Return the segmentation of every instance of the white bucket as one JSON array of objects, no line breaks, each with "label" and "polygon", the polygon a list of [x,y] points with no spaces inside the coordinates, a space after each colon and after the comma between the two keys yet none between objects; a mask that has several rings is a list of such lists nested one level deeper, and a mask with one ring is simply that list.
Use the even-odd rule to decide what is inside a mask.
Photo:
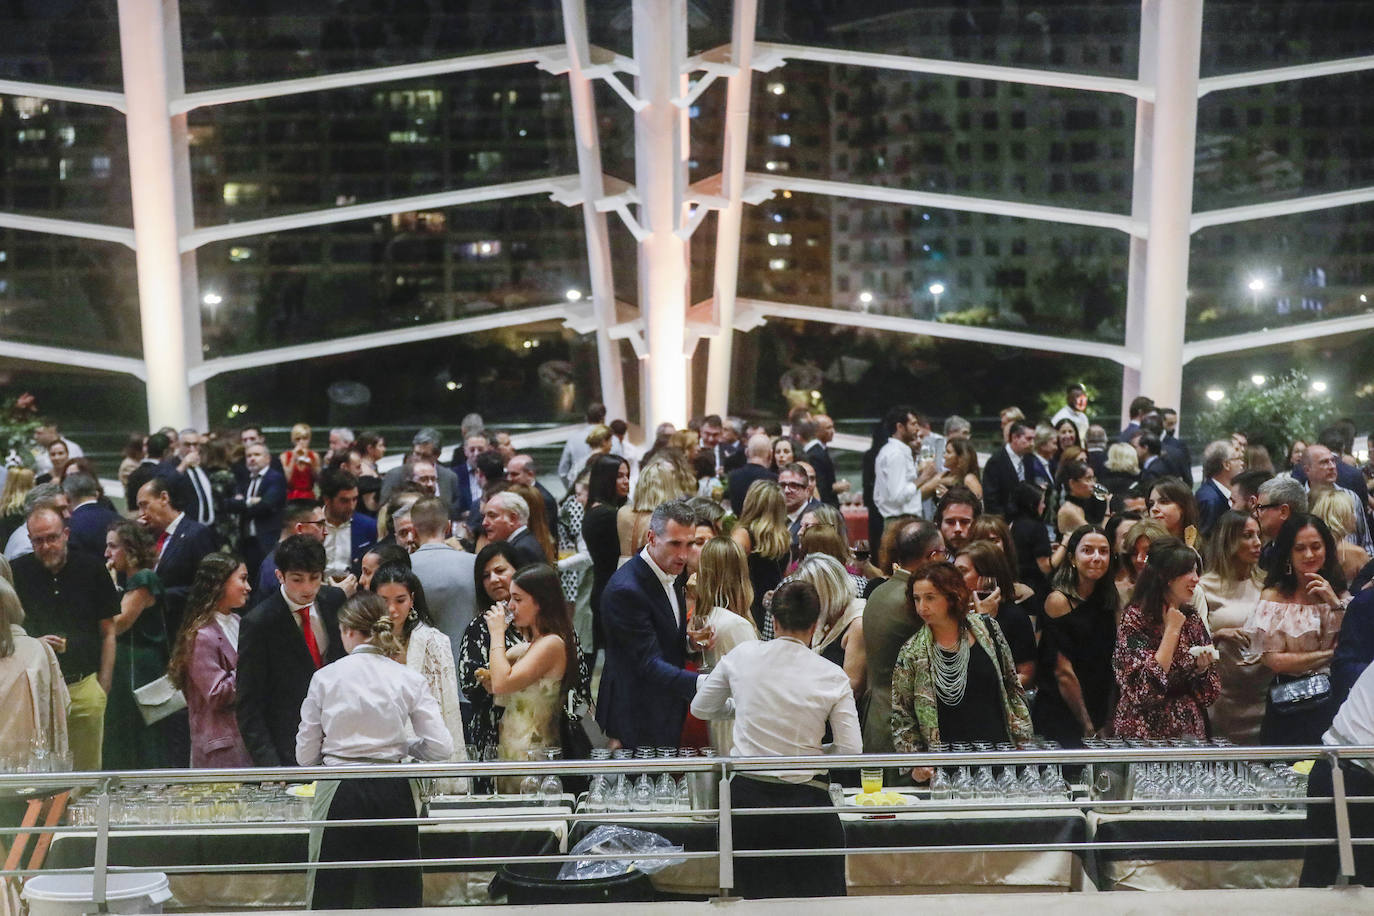
[{"label": "white bucket", "polygon": [[[22,896],[28,903],[31,916],[81,916],[98,912],[99,908],[93,900],[93,877],[88,875],[40,875],[30,878],[25,884]],[[167,876],[162,873],[108,874],[106,891],[107,911],[114,914],[161,914],[163,902],[171,898]]]}]

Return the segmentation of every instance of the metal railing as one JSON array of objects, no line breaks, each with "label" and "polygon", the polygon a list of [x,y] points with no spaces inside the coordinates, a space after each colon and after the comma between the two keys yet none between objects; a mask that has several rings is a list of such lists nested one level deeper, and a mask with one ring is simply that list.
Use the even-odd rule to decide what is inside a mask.
[{"label": "metal railing", "polygon": [[[746,858],[833,855],[853,856],[932,853],[1065,852],[1088,858],[1097,854],[1149,851],[1336,846],[1339,860],[1338,886],[1355,876],[1354,846],[1374,844],[1374,838],[1353,838],[1348,805],[1374,802],[1374,798],[1348,798],[1340,761],[1374,757],[1374,747],[1201,747],[969,752],[806,757],[704,757],[578,761],[498,762],[236,769],[0,774],[0,798],[34,798],[62,792],[97,793],[94,824],[0,827],[0,838],[20,834],[95,835],[90,867],[0,870],[0,875],[92,874],[94,901],[103,903],[110,874],[146,872],[207,874],[423,866],[429,869],[497,867],[502,865],[626,859],[626,854],[576,855],[564,853],[307,862],[303,861],[130,866],[110,864],[110,838],[124,832],[198,835],[223,830],[400,825],[453,825],[456,818],[436,815],[385,820],[328,820],[294,819],[128,824],[112,821],[111,790],[132,786],[188,786],[231,783],[266,784],[348,779],[558,776],[712,773],[718,785],[718,807],[690,811],[692,818],[717,824],[717,849],[633,854],[638,859],[717,859],[717,890],[725,897],[735,885],[735,861]],[[738,808],[731,804],[731,779],[738,775],[862,768],[1061,766],[1065,768],[1165,764],[1288,761],[1323,758],[1331,764],[1332,796],[1246,797],[1243,804],[1283,810],[1315,803],[1333,804],[1336,829],[1333,837],[1284,836],[1104,841],[1093,838],[1027,843],[971,843],[830,848],[735,849],[736,818],[789,814],[835,813],[835,807]],[[1009,815],[1135,811],[1225,809],[1242,803],[1235,797],[1140,799],[1095,799],[1090,792],[1073,798],[998,800],[952,799],[871,809],[851,808],[848,813],[892,815],[915,813],[950,817],[991,812]],[[483,814],[477,806],[460,817],[465,826],[514,826],[562,821],[570,837],[573,824],[625,824],[651,829],[654,821],[681,820],[684,810],[579,812],[575,802],[570,809],[533,807],[528,812]]]}]

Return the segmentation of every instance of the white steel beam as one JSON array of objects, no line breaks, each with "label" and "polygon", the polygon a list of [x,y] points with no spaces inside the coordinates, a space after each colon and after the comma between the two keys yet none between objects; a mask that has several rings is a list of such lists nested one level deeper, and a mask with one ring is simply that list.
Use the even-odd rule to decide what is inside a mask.
[{"label": "white steel beam", "polygon": [[780,176],[768,173],[747,173],[748,183],[779,190],[896,204],[981,213],[1118,230],[1132,236],[1145,237],[1149,230],[1145,222],[1126,215],[1000,200],[911,190],[828,180]]},{"label": "white steel beam", "polygon": [[190,382],[197,384],[224,373],[417,342],[548,321],[560,321],[566,317],[566,305],[554,304],[511,312],[502,311],[450,321],[426,324],[265,350],[207,360],[190,371]]},{"label": "white steel beam", "polygon": [[1121,346],[1090,339],[1059,337],[985,327],[980,327],[822,307],[800,305],[753,299],[738,299],[736,329],[748,330],[759,326],[759,318],[770,317],[808,321],[1004,346],[1064,353],[1111,360],[1126,366],[1139,368],[1140,357]]},{"label": "white steel beam", "polygon": [[0,79],[0,94],[15,96],[49,99],[110,108],[121,112],[125,112],[125,97],[122,93],[107,91],[29,82],[6,79]]},{"label": "white steel beam", "polygon": [[147,380],[145,361],[136,358],[28,343],[0,338],[0,356],[36,362],[56,364],[130,375],[141,380]]},{"label": "white steel beam", "polygon": [[32,216],[14,213],[0,212],[0,227],[40,233],[118,243],[133,249],[135,241],[134,230],[119,227],[75,221]]},{"label": "white steel beam", "polygon": [[718,210],[712,323],[717,329],[709,345],[705,413],[728,415],[733,354],[735,306],[738,282],[745,175],[750,121],[752,69],[758,0],[735,0],[732,24],[732,38],[729,62],[735,69],[727,82],[720,193],[725,199],[724,209]]},{"label": "white steel beam", "polygon": [[344,72],[186,93],[170,101],[169,114],[182,114],[201,107],[229,104],[301,93],[323,91],[492,68],[532,63],[541,64],[564,50],[562,46],[555,45],[473,55]]},{"label": "white steel beam", "polygon": [[1366,331],[1374,328],[1374,312],[1344,317],[1297,324],[1272,329],[1264,328],[1257,331],[1190,342],[1183,346],[1183,359],[1184,363],[1200,358],[1292,343],[1299,341]]},{"label": "white steel beam", "polygon": [[415,210],[437,209],[538,194],[563,195],[569,183],[576,185],[580,177],[573,175],[548,177],[494,185],[318,210],[200,228],[184,234],[180,243],[182,251],[190,251],[212,242],[383,216]]},{"label": "white steel beam", "polygon": [[1140,389],[1161,404],[1179,406],[1182,390],[1183,347],[1185,342],[1191,217],[1202,22],[1202,0],[1144,0],[1142,20],[1158,15],[1155,70],[1156,87],[1149,161],[1149,239],[1144,278],[1144,310],[1149,326],[1140,342]]},{"label": "white steel beam", "polygon": [[584,0],[561,0],[568,57],[568,77],[582,201],[582,211],[595,330],[601,398],[611,418],[625,418],[627,414],[619,343],[609,337],[609,326],[615,322],[616,304],[607,216],[593,205],[605,192],[595,99],[591,80],[585,71],[592,65]]},{"label": "white steel beam", "polygon": [[647,235],[638,243],[639,304],[647,326],[648,358],[644,366],[648,388],[642,398],[641,424],[647,429],[667,420],[685,426],[688,408],[688,361],[685,354],[688,283],[687,259],[688,243],[676,233],[682,225],[685,181],[681,164],[684,141],[681,118],[685,115],[672,101],[680,95],[683,62],[686,58],[686,0],[633,0],[633,49],[639,71],[635,93],[644,106],[635,113],[635,159],[636,183],[641,202],[639,220]]},{"label": "white steel beam", "polygon": [[[122,66],[127,108],[127,137],[143,353],[147,369],[146,384],[149,429],[165,425],[180,428],[192,425],[193,415],[185,342],[187,337],[178,236],[178,203],[173,131],[168,112],[169,88],[181,81],[168,76],[167,22],[164,16],[164,0],[119,0],[118,7]],[[175,23],[176,0],[165,0]]]},{"label": "white steel beam", "polygon": [[1374,56],[1363,56],[1275,68],[1203,78],[1199,80],[1199,96],[1218,91],[1303,79],[1328,76],[1374,69]]},{"label": "white steel beam", "polygon": [[1214,226],[1334,208],[1374,201],[1374,186],[1348,190],[1194,213],[1190,221],[1191,232]]},{"label": "white steel beam", "polygon": [[756,45],[759,69],[770,69],[786,60],[802,60],[828,64],[898,70],[944,76],[965,77],[1077,90],[1116,93],[1138,98],[1148,98],[1152,88],[1135,80],[1062,72],[913,57],[901,55],[804,46],[759,41]]},{"label": "white steel beam", "polygon": [[[1148,222],[1150,210],[1150,192],[1152,177],[1151,159],[1155,115],[1154,90],[1159,60],[1158,47],[1158,4],[1143,2],[1139,33],[1138,80],[1151,88],[1151,97],[1137,99],[1133,156],[1132,217],[1141,222]],[[1130,353],[1142,353],[1147,329],[1145,283],[1150,241],[1142,236],[1132,236],[1129,243],[1127,289],[1125,316],[1125,344]],[[1139,368],[1123,367],[1121,394],[1121,417],[1129,417],[1129,405],[1141,392],[1141,376]]]}]

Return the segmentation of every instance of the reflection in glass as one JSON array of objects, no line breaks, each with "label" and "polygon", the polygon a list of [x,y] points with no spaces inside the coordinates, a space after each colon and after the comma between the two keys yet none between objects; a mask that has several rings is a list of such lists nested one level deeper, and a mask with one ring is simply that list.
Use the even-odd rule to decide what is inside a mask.
[{"label": "reflection in glass", "polygon": [[0,334],[7,339],[136,357],[142,352],[134,252],[118,244],[0,228]]},{"label": "reflection in glass", "polygon": [[0,95],[0,209],[10,212],[127,227],[132,224],[129,190],[127,140],[124,115],[112,109],[37,97]]},{"label": "reflection in glass", "polygon": [[120,91],[122,78],[116,0],[84,0],[76,3],[7,3],[0,10],[0,77],[20,81]]},{"label": "reflection in glass", "polygon": [[1274,3],[1210,2],[1203,5],[1201,72],[1204,77],[1238,72],[1291,66],[1369,54],[1371,25],[1368,3],[1357,0],[1323,0],[1318,3],[1284,2]]}]

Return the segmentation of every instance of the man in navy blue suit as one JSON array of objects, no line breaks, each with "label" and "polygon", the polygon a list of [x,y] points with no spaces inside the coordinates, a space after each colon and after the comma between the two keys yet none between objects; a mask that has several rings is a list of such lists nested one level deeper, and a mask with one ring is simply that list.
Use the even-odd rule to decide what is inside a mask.
[{"label": "man in navy blue suit", "polygon": [[319,486],[325,517],[326,577],[339,583],[351,573],[355,575],[361,571],[361,558],[377,539],[376,521],[356,511],[359,496],[357,479],[351,472],[338,468],[328,468],[319,475]]},{"label": "man in navy blue suit", "polygon": [[247,474],[236,486],[236,494],[232,507],[238,511],[240,519],[240,545],[251,582],[255,582],[262,563],[278,542],[283,522],[282,514],[285,506],[287,488],[284,473],[271,466],[271,454],[263,443],[253,443],[245,449],[244,461]]},{"label": "man in navy blue suit", "polygon": [[1205,478],[1195,494],[1199,512],[1199,530],[1202,535],[1209,536],[1221,516],[1230,509],[1233,478],[1243,469],[1243,458],[1230,439],[1212,441],[1203,452],[1202,473]]},{"label": "man in navy blue suit", "polygon": [[66,475],[62,483],[62,488],[71,507],[71,513],[67,521],[69,536],[69,547],[103,560],[107,533],[110,523],[119,518],[117,514],[99,503],[100,489],[98,481],[86,473],[74,472]]},{"label": "man in navy blue suit", "polygon": [[[689,703],[697,691],[698,675],[684,669],[687,649],[685,595],[677,579],[686,567],[696,531],[696,514],[684,499],[661,504],[651,515],[647,546],[618,569],[605,587],[601,604],[606,636],[604,670],[596,706],[597,721],[614,746],[635,747],[673,746],[678,742]],[[708,647],[714,635],[707,633],[700,637]]]},{"label": "man in navy blue suit", "polygon": [[219,547],[214,530],[188,517],[172,499],[171,482],[161,477],[154,477],[141,486],[137,497],[138,520],[155,538],[157,557],[155,571],[164,589],[164,610],[169,639],[175,639],[179,631],[188,595],[201,559]]}]

